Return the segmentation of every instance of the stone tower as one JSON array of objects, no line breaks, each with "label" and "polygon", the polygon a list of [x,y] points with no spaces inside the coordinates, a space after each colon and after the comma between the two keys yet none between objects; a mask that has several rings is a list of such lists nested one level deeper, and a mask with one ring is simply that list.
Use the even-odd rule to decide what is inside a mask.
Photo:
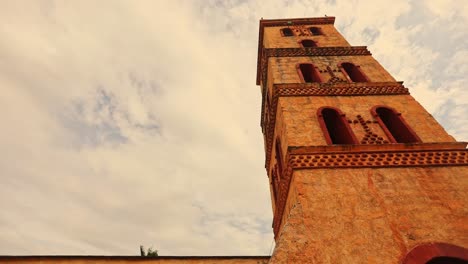
[{"label": "stone tower", "polygon": [[457,142],[411,95],[401,82],[395,80],[373,57],[365,46],[351,46],[334,27],[335,17],[317,18],[260,20],[257,78],[262,94],[261,125],[264,138],[266,157],[265,165],[269,179],[274,216],[273,224],[276,246],[270,263],[422,263],[466,263],[468,240],[468,154],[465,142]]}]

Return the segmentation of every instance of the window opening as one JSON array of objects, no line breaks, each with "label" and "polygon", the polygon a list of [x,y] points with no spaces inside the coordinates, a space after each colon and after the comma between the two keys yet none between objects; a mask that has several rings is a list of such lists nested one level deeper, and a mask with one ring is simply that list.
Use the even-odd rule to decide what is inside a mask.
[{"label": "window opening", "polygon": [[317,47],[317,45],[315,41],[306,39],[301,41],[301,45],[304,47]]},{"label": "window opening", "polygon": [[283,36],[287,37],[294,36],[294,35],[293,31],[289,28],[282,28],[281,31],[283,35]]},{"label": "window opening", "polygon": [[308,64],[299,64],[299,69],[304,82],[309,83],[311,83],[315,82],[320,83],[322,82],[320,74],[317,70],[313,64],[306,63]]},{"label": "window opening", "polygon": [[414,248],[409,252],[406,255],[401,263],[404,264],[468,264],[468,250],[463,247],[445,243],[430,242],[425,244],[419,245]]},{"label": "window opening", "polygon": [[278,169],[279,171],[278,173],[280,176],[283,171],[282,154],[281,148],[281,144],[279,139],[276,140],[275,148],[276,162],[277,160]]},{"label": "window opening", "polygon": [[356,82],[368,82],[368,80],[367,78],[361,71],[358,67],[351,63],[346,62],[341,64],[342,69],[345,71],[351,81]]},{"label": "window opening", "polygon": [[419,138],[406,123],[402,117],[401,114],[397,113],[392,109],[385,107],[376,107],[374,115],[376,115],[380,121],[379,123],[383,128],[385,132],[390,139],[391,140],[397,143],[413,143],[420,142]]},{"label": "window opening", "polygon": [[321,120],[322,127],[328,144],[357,144],[357,141],[347,122],[346,118],[338,110],[331,108],[322,108],[319,112],[319,120]]},{"label": "window opening", "polygon": [[323,34],[320,28],[318,27],[310,27],[309,29],[312,35],[321,35]]},{"label": "window opening", "polygon": [[279,198],[278,197],[279,181],[277,169],[277,166],[275,166],[272,171],[272,180],[273,194],[275,199]]}]

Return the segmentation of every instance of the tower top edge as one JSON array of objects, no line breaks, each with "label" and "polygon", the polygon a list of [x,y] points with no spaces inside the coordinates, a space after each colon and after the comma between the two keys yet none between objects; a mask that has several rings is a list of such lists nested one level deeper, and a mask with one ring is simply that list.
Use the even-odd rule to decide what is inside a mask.
[{"label": "tower top edge", "polygon": [[323,17],[301,18],[297,18],[275,19],[260,19],[260,27],[277,26],[299,25],[303,25],[308,24],[312,25],[315,24],[334,24],[335,18],[336,17],[330,16],[327,16]]}]

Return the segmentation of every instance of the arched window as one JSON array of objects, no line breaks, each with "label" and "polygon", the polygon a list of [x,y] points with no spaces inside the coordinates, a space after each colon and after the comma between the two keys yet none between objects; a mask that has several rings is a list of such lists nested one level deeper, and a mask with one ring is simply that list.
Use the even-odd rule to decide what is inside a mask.
[{"label": "arched window", "polygon": [[277,167],[275,166],[272,171],[271,179],[272,183],[272,187],[273,195],[276,201],[277,198],[278,199],[279,181],[279,179],[277,173]]},{"label": "arched window", "polygon": [[341,63],[341,65],[339,67],[346,76],[348,76],[348,79],[353,82],[368,82],[369,80],[360,69],[360,68],[352,63],[344,62],[346,63]]},{"label": "arched window", "polygon": [[317,45],[315,41],[307,39],[305,39],[301,41],[301,45],[304,47],[317,47]]},{"label": "arched window", "polygon": [[286,37],[293,36],[294,36],[294,35],[293,31],[289,28],[282,28],[281,31],[282,35]]},{"label": "arched window", "polygon": [[309,29],[312,35],[323,35],[322,30],[318,27],[310,27]]},{"label": "arched window", "polygon": [[468,250],[463,247],[445,243],[432,242],[430,243],[419,245],[409,251],[402,261],[402,264],[468,264]]},{"label": "arched window", "polygon": [[276,163],[273,168],[271,177],[272,177],[273,194],[276,200],[278,198],[279,186],[283,171],[283,158],[281,146],[281,142],[279,138],[277,138],[275,142],[275,159]]},{"label": "arched window", "polygon": [[[279,138],[278,138],[275,143],[275,155],[278,168],[278,174],[281,175],[283,171],[283,157],[281,147],[281,143]],[[280,175],[279,177],[281,177]]]},{"label": "arched window", "polygon": [[338,109],[330,107],[323,107],[318,110],[318,119],[326,140],[328,144],[357,144],[357,140],[354,134],[351,130],[345,117]]},{"label": "arched window", "polygon": [[393,109],[388,107],[382,106],[377,106],[371,109],[371,113],[377,120],[391,142],[396,143],[412,143],[421,142],[420,138],[419,138],[403,119],[400,113],[398,113]]},{"label": "arched window", "polygon": [[305,63],[301,64],[298,64],[297,66],[299,73],[300,78],[302,78],[302,82],[303,81],[307,83],[312,83],[314,82],[321,83],[322,81],[320,74],[314,65],[309,63]]}]

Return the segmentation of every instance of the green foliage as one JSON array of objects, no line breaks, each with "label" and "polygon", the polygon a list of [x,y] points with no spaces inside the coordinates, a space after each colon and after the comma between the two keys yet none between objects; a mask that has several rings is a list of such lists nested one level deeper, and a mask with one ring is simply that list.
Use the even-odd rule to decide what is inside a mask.
[{"label": "green foliage", "polygon": [[140,245],[140,255],[143,257],[157,257],[158,255],[158,250],[154,250],[152,247],[148,248],[148,249],[145,253],[145,249],[143,245]]},{"label": "green foliage", "polygon": [[149,248],[148,248],[146,256],[158,256],[158,250],[153,250],[153,248],[151,247]]}]

